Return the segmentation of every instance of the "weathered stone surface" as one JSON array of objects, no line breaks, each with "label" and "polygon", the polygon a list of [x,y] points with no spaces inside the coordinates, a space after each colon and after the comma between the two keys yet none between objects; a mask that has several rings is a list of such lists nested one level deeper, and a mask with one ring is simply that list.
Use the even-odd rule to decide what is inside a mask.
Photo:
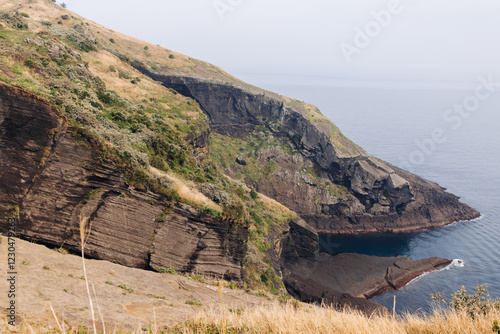
[{"label": "weathered stone surface", "polygon": [[286,244],[286,248],[284,256],[289,260],[297,260],[301,258],[310,258],[315,256],[319,248],[319,242],[318,235],[315,229],[309,225],[303,219],[296,219],[289,222],[289,237]]},{"label": "weathered stone surface", "polygon": [[[450,264],[451,260],[440,258],[430,258],[418,261],[405,257],[377,257],[359,254],[341,254],[333,256],[325,253],[321,253],[312,259],[301,259],[295,263],[290,263],[284,272],[288,281],[300,281],[308,293],[319,295],[328,291],[335,291],[361,298],[370,298],[387,291],[400,289],[413,279],[427,272],[442,268]],[[322,287],[322,291],[317,287]]]},{"label": "weathered stone surface", "polygon": [[[286,137],[306,162],[318,165],[322,171],[321,182],[331,182],[347,188],[352,196],[336,199],[318,190],[318,184],[314,182],[303,182],[297,173],[285,173],[283,168],[277,171],[267,180],[261,180],[256,184],[249,184],[261,192],[274,198],[298,213],[303,219],[323,233],[353,233],[407,231],[443,226],[456,221],[473,219],[479,217],[479,212],[460,202],[458,197],[446,192],[439,185],[402,170],[358,150],[356,154],[350,154],[339,149],[333,144],[328,135],[328,127],[321,123],[309,122],[306,116],[300,111],[287,106],[283,101],[268,95],[263,91],[249,91],[224,82],[212,81],[189,77],[152,73],[143,68],[137,68],[145,74],[182,94],[196,99],[205,113],[209,118],[212,131],[234,137],[243,138],[254,130],[257,125],[266,125],[275,137]],[[352,144],[348,140],[340,138],[345,148]],[[270,121],[275,126],[268,126]],[[304,198],[298,195],[305,194]]]},{"label": "weathered stone surface", "polygon": [[[135,190],[126,183],[120,170],[116,166],[99,161],[90,143],[81,137],[73,138],[65,120],[43,100],[16,88],[0,84],[0,153],[0,178],[1,230],[6,231],[6,216],[13,206],[20,206],[20,219],[17,232],[23,238],[79,252],[80,248],[80,222],[88,218],[85,251],[88,256],[138,268],[155,268],[166,265],[180,271],[195,271],[240,280],[242,263],[246,251],[247,230],[228,222],[217,219],[186,205],[178,204],[173,206],[160,196],[149,192]],[[166,209],[170,210],[164,219],[158,219]]]},{"label": "weathered stone surface", "polygon": [[63,119],[59,117],[55,111],[51,109],[47,102],[29,94],[18,88],[11,87],[0,82],[0,204],[0,212],[2,216],[13,206],[17,205],[26,194],[33,183],[34,179],[40,171],[39,166],[46,148],[51,149],[54,139],[49,137],[49,130],[60,127],[63,123]]},{"label": "weathered stone surface", "polygon": [[[303,301],[325,302],[340,306],[348,305],[368,313],[385,309],[378,304],[367,300],[366,299],[390,290],[402,288],[413,279],[427,272],[442,268],[450,264],[451,260],[435,257],[417,261],[404,257],[378,257],[359,254],[339,254],[334,256],[318,252],[319,239],[315,229],[309,226],[302,220],[294,220],[289,222],[289,230],[279,241],[271,251],[271,257],[279,260],[273,262],[274,268],[280,273],[287,288],[290,293]],[[311,246],[316,244],[316,250]]]},{"label": "weathered stone surface", "polygon": [[241,280],[241,267],[246,251],[247,234],[233,227],[230,222],[224,221],[210,217],[184,204],[178,204],[172,214],[167,215],[167,221],[158,230],[153,245],[154,251],[151,255],[150,266],[157,271],[162,267],[172,267],[178,271],[203,273],[218,278]]}]

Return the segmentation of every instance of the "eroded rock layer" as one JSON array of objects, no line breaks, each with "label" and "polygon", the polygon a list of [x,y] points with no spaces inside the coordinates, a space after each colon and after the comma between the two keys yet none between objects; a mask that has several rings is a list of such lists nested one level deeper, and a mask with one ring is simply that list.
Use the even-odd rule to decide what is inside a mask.
[{"label": "eroded rock layer", "polygon": [[84,226],[87,232],[85,250],[87,255],[132,267],[160,269],[170,267],[183,272],[194,272],[232,279],[240,280],[243,259],[246,253],[247,230],[227,221],[221,220],[184,204],[168,202],[165,198],[150,192],[136,190],[125,182],[122,171],[114,165],[102,162],[88,140],[76,134],[67,124],[65,119],[45,101],[20,89],[0,83],[0,197],[2,230],[7,230],[6,217],[19,215],[18,236],[42,243],[76,251],[80,250],[80,225]]},{"label": "eroded rock layer", "polygon": [[330,303],[334,305],[348,305],[368,313],[383,309],[379,304],[366,300],[387,291],[400,289],[413,279],[425,273],[439,269],[449,265],[452,261],[448,259],[434,257],[417,261],[403,256],[395,257],[379,257],[360,254],[339,254],[334,256],[319,252],[319,240],[317,231],[303,220],[299,219],[290,221],[289,229],[271,251],[275,269],[280,273],[289,292],[296,297],[304,301]]},{"label": "eroded rock layer", "polygon": [[[255,152],[256,159],[276,161],[279,166],[269,177],[254,181],[249,178],[244,179],[251,186],[289,207],[322,233],[353,233],[410,231],[442,226],[461,220],[469,220],[479,217],[479,212],[460,202],[458,197],[447,192],[437,184],[400,169],[368,154],[340,134],[332,139],[330,123],[314,121],[306,111],[289,106],[283,101],[260,90],[252,91],[221,82],[152,73],[143,68],[138,68],[144,73],[185,95],[195,99],[209,118],[212,131],[231,137],[244,138],[253,132],[257,126],[265,126],[273,138],[286,138],[289,147],[299,152],[300,157],[292,155],[279,148]],[[347,188],[348,193],[340,195],[326,191],[317,185],[325,183]],[[314,166],[318,175],[312,179],[300,171],[302,167]],[[229,174],[235,174],[239,171],[234,169],[225,171]]]}]

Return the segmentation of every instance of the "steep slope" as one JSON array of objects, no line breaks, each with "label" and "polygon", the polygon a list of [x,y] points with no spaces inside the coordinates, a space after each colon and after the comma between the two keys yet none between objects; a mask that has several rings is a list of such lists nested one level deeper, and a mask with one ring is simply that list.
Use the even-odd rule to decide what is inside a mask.
[{"label": "steep slope", "polygon": [[140,268],[172,267],[179,271],[196,272],[244,281],[248,288],[265,288],[272,291],[284,290],[282,279],[276,275],[267,252],[281,239],[290,219],[300,216],[321,233],[357,233],[383,231],[406,231],[434,227],[477,217],[479,213],[439,186],[369,155],[349,140],[313,106],[251,86],[212,65],[110,30],[62,8],[49,0],[29,0],[19,9],[16,1],[8,0],[0,7],[0,82],[0,149],[0,214],[2,231],[7,230],[6,217],[19,219],[18,232],[21,237],[77,251],[79,247],[78,228],[83,221],[90,232],[87,247],[90,256]]},{"label": "steep slope", "polygon": [[[366,153],[348,140],[327,120],[319,118],[317,113],[310,113],[307,105],[290,105],[288,100],[270,95],[263,91],[254,92],[234,86],[225,82],[215,82],[203,79],[177,76],[161,72],[157,75],[139,67],[142,72],[169,87],[196,100],[209,119],[212,131],[220,134],[212,136],[211,146],[232,141],[228,138],[236,138],[236,151],[229,155],[219,154],[214,156],[229,175],[243,174],[242,179],[256,190],[274,198],[293,210],[322,232],[327,233],[349,233],[391,231],[408,231],[445,225],[455,221],[472,219],[478,217],[478,212],[459,202],[457,197],[446,192],[438,185],[395,167]],[[266,175],[260,176],[249,168],[241,167],[241,160],[251,161],[256,165],[274,164]]]},{"label": "steep slope", "polygon": [[240,280],[242,264],[246,250],[247,230],[227,220],[219,219],[188,206],[155,194],[130,188],[124,180],[122,172],[114,165],[100,162],[96,151],[87,147],[94,144],[75,134],[73,129],[68,126],[66,120],[50,107],[47,102],[22,90],[0,83],[0,132],[2,136],[0,147],[2,153],[0,179],[2,190],[0,201],[2,215],[17,219],[17,233],[25,238],[76,251],[80,248],[80,224],[82,219],[88,219],[89,234],[87,238],[86,253],[95,258],[108,260],[135,268],[150,268],[171,267],[181,271],[193,271]]}]

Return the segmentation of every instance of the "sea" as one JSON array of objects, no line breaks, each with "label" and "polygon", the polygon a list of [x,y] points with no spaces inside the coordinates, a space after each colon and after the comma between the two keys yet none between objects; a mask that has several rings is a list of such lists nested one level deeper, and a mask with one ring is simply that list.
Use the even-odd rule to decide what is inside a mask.
[{"label": "sea", "polygon": [[464,202],[480,211],[482,216],[474,221],[460,222],[441,228],[413,233],[387,234],[373,234],[353,236],[321,236],[322,250],[333,254],[345,252],[382,256],[406,256],[416,260],[431,257],[442,257],[457,260],[445,269],[422,275],[398,291],[387,292],[371,299],[392,309],[396,299],[396,311],[400,313],[431,310],[433,304],[430,295],[438,291],[449,302],[452,294],[463,286],[472,294],[476,286],[487,283],[491,298],[500,298],[500,88],[487,83],[496,79],[486,74],[465,82],[367,81],[349,81],[330,77],[239,74],[240,78],[256,86],[310,103],[318,107],[322,113],[337,125],[346,136],[373,155],[437,183],[459,197]]}]

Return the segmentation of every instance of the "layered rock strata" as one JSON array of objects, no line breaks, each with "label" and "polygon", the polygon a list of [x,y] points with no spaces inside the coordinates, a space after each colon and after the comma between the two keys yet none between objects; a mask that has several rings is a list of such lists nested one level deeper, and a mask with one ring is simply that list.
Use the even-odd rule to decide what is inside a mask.
[{"label": "layered rock strata", "polygon": [[17,234],[22,238],[78,252],[81,246],[80,237],[80,226],[84,225],[86,232],[85,252],[88,256],[98,259],[103,259],[131,267],[160,269],[170,267],[183,272],[194,272],[232,279],[240,280],[243,260],[246,253],[247,230],[230,222],[218,219],[182,203],[172,203],[160,196],[148,191],[141,191],[130,187],[124,179],[122,171],[114,165],[100,161],[97,152],[86,138],[76,135],[64,118],[45,101],[18,88],[0,84],[0,212],[3,232],[7,229],[6,217],[18,215]]}]

